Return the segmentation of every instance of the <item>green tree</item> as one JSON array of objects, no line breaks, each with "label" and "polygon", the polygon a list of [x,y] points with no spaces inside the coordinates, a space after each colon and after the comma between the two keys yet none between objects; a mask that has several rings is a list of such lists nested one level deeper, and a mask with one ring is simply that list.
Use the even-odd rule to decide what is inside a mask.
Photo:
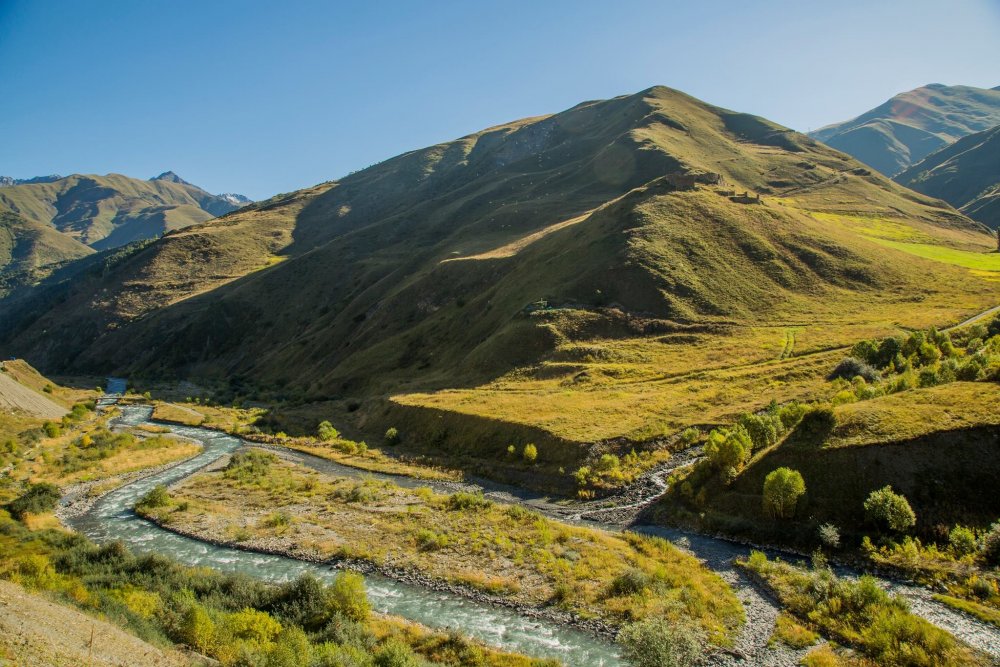
[{"label": "green tree", "polygon": [[794,515],[798,501],[805,492],[806,488],[803,477],[798,471],[785,467],[781,467],[768,474],[763,485],[763,503],[765,511],[770,515],[779,518],[790,518]]},{"label": "green tree", "polygon": [[329,589],[331,606],[340,614],[354,621],[361,622],[366,621],[370,615],[370,605],[365,588],[363,576],[353,572],[343,571],[337,575]]},{"label": "green tree", "polygon": [[398,444],[400,440],[399,432],[395,427],[391,427],[386,430],[384,438],[386,443],[391,446]]},{"label": "green tree", "polygon": [[897,532],[903,532],[914,526],[916,522],[916,516],[907,500],[903,495],[895,493],[889,485],[880,489],[873,491],[864,502],[865,513],[868,520],[882,527]]},{"label": "green tree", "polygon": [[661,618],[650,618],[624,627],[617,638],[622,647],[623,658],[636,667],[686,667],[699,664],[705,649],[706,640],[703,631],[698,627],[688,622],[674,622]]},{"label": "green tree", "polygon": [[743,413],[739,418],[738,423],[745,428],[751,440],[754,451],[774,444],[778,440],[781,423],[780,419],[770,414],[764,414],[760,415],[748,413]]},{"label": "green tree", "polygon": [[537,459],[538,453],[536,446],[530,443],[524,446],[523,453],[522,453],[524,460],[530,463],[534,463]]},{"label": "green tree", "polygon": [[712,466],[719,470],[732,469],[738,471],[746,464],[752,451],[752,442],[745,428],[737,426],[732,429],[713,430],[709,435],[705,448],[705,452]]},{"label": "green tree", "polygon": [[959,558],[973,554],[977,551],[977,542],[975,534],[970,528],[961,525],[957,525],[949,532],[949,545],[954,555]]},{"label": "green tree", "polygon": [[182,616],[179,629],[179,640],[202,653],[209,653],[214,648],[215,625],[208,613],[200,604],[193,601]]},{"label": "green tree", "polygon": [[324,441],[331,441],[338,438],[340,434],[338,430],[334,428],[332,424],[328,421],[322,421],[317,428],[317,436]]}]

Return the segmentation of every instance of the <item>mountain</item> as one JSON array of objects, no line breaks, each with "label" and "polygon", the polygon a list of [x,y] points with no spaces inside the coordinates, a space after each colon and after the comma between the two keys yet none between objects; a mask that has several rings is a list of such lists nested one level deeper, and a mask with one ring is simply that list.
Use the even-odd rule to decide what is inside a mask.
[{"label": "mountain", "polygon": [[896,181],[909,188],[946,201],[972,218],[981,222],[994,229],[1000,229],[1000,125],[992,129],[967,136],[931,154],[918,163],[894,177]]},{"label": "mountain", "polygon": [[50,175],[46,176],[42,176],[25,179],[18,179],[7,176],[0,176],[0,187],[5,187],[9,186],[25,184],[48,183],[59,180],[63,176],[55,175]]},{"label": "mountain", "polygon": [[830,125],[810,133],[812,137],[848,154],[889,176],[899,173],[940,148],[962,137],[1000,124],[1000,88],[984,89],[967,86],[946,86],[939,84],[931,84],[896,96],[883,104],[849,121]]},{"label": "mountain", "polygon": [[5,179],[10,184],[0,187],[0,212],[4,212],[3,229],[13,253],[0,254],[0,296],[15,286],[28,284],[45,276],[59,265],[93,252],[111,249],[136,241],[153,238],[171,230],[179,229],[231,212],[250,201],[234,195],[215,196],[187,182],[171,172],[167,172],[147,182],[116,174],[37,177],[30,179]]},{"label": "mountain", "polygon": [[[995,244],[985,228],[935,200],[907,190],[829,147],[762,118],[718,108],[671,89],[659,87],[626,96],[583,103],[556,115],[523,119],[393,158],[342,179],[249,205],[229,215],[168,233],[142,248],[126,249],[80,279],[37,294],[0,320],[0,345],[46,371],[118,373],[137,379],[189,378],[215,389],[219,401],[247,394],[282,403],[301,428],[314,428],[319,414],[365,433],[382,433],[391,424],[427,447],[447,447],[480,455],[515,438],[539,443],[539,466],[570,466],[590,453],[584,442],[619,448],[685,424],[698,423],[802,391],[829,372],[818,353],[879,332],[952,320],[995,302],[995,283],[967,268],[922,257],[927,248],[948,250],[949,257],[978,258]],[[671,378],[697,374],[679,393]]]},{"label": "mountain", "polygon": [[94,254],[94,250],[47,225],[7,211],[0,210],[0,295],[5,294],[15,287],[33,283],[61,265]]}]

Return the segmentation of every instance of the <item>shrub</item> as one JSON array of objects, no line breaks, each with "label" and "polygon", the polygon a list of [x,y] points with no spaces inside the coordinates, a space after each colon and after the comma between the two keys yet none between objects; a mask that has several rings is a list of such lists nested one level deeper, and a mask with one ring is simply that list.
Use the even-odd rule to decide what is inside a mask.
[{"label": "shrub", "polygon": [[782,425],[780,419],[769,414],[760,415],[745,413],[739,416],[738,423],[745,428],[751,440],[753,449],[758,450],[774,444],[777,440]]},{"label": "shrub", "polygon": [[529,463],[534,463],[537,459],[538,454],[537,449],[535,445],[528,443],[524,448],[522,453],[523,459]]},{"label": "shrub", "polygon": [[705,450],[706,456],[713,467],[719,470],[725,470],[731,468],[737,471],[741,470],[748,460],[752,451],[752,443],[746,430],[741,425],[731,429],[714,430],[709,434]]},{"label": "shrub", "polygon": [[408,646],[398,639],[391,637],[382,644],[376,653],[373,663],[374,667],[419,667],[421,662],[413,651]]},{"label": "shrub", "polygon": [[877,370],[863,360],[853,357],[846,357],[835,367],[828,377],[829,380],[842,379],[850,381],[856,377],[860,377],[864,378],[866,382],[875,382],[879,380],[880,376]]},{"label": "shrub", "polygon": [[887,486],[872,492],[864,502],[865,515],[868,520],[881,527],[897,532],[903,532],[914,526],[916,522],[916,517],[906,498],[902,495],[893,492],[891,486]]},{"label": "shrub", "polygon": [[358,622],[363,622],[368,620],[371,610],[364,584],[364,579],[360,574],[345,571],[338,574],[329,589],[330,603],[333,610],[351,620]]},{"label": "shrub", "polygon": [[957,525],[949,532],[949,546],[955,556],[960,558],[969,555],[974,554],[977,550],[977,542],[974,532],[969,528],[961,525]]},{"label": "shrub", "polygon": [[153,508],[162,507],[170,504],[171,500],[170,496],[165,486],[161,484],[154,487],[142,497],[137,505],[146,508]]},{"label": "shrub", "polygon": [[763,503],[765,511],[772,516],[779,518],[790,518],[794,516],[797,503],[806,490],[805,484],[801,474],[797,471],[786,467],[781,467],[768,474],[763,485]]},{"label": "shrub", "polygon": [[490,507],[492,503],[484,497],[481,492],[474,493],[462,492],[457,492],[448,496],[447,505],[448,509],[453,510],[475,510],[484,509]]},{"label": "shrub", "polygon": [[622,647],[623,656],[629,663],[638,667],[686,667],[700,663],[705,647],[705,636],[699,627],[689,623],[679,623],[660,618],[650,618],[624,627],[620,633],[618,640]]},{"label": "shrub", "polygon": [[43,425],[43,429],[48,438],[55,438],[60,436],[62,432],[61,427],[57,423],[50,421],[46,421]]},{"label": "shrub", "polygon": [[271,465],[277,462],[277,457],[272,453],[254,449],[236,452],[225,467],[223,474],[227,479],[235,479],[241,482],[254,482],[266,476],[270,469]]},{"label": "shrub", "polygon": [[698,441],[701,435],[700,431],[694,427],[687,427],[680,435],[680,441],[686,445],[691,445]]},{"label": "shrub", "polygon": [[840,533],[838,527],[830,523],[819,525],[818,533],[820,541],[823,545],[831,549],[836,549],[840,547]]},{"label": "shrub", "polygon": [[1000,315],[998,315],[987,325],[986,336],[988,338],[995,336],[1000,335]]},{"label": "shrub", "polygon": [[815,443],[825,439],[832,431],[836,424],[836,418],[834,410],[831,406],[817,406],[807,411],[802,418],[797,431],[806,439]]},{"label": "shrub", "polygon": [[330,441],[338,438],[340,434],[338,430],[334,428],[332,424],[328,421],[322,421],[317,428],[317,436],[324,441]]},{"label": "shrub", "polygon": [[417,533],[415,539],[418,549],[425,551],[434,551],[446,547],[449,541],[446,535],[442,535],[428,529],[420,529]]},{"label": "shrub", "polygon": [[24,493],[8,504],[7,509],[14,518],[21,520],[28,514],[39,514],[52,511],[56,506],[61,496],[59,489],[55,485],[48,483],[31,484]]},{"label": "shrub", "polygon": [[608,587],[608,597],[615,597],[632,595],[641,593],[650,588],[653,584],[653,578],[645,572],[635,567],[630,567],[615,577],[610,583]]},{"label": "shrub", "polygon": [[[992,524],[981,540],[981,551],[984,559],[989,563],[995,565],[1000,565],[1000,520]],[[999,318],[993,322],[1000,320]]]},{"label": "shrub", "polygon": [[384,438],[387,445],[393,446],[399,443],[400,439],[398,430],[394,427],[389,427],[385,433]]}]

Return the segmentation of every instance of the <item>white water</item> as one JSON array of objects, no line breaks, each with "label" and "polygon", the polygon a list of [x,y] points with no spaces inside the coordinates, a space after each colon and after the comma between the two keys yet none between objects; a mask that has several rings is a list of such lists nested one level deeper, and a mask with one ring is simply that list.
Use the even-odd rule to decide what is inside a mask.
[{"label": "white water", "polygon": [[[283,557],[217,546],[169,532],[135,514],[132,509],[137,500],[158,484],[172,484],[242,445],[238,438],[195,427],[169,426],[174,433],[203,442],[204,451],[192,459],[170,469],[117,489],[100,500],[86,513],[69,521],[73,527],[99,544],[120,540],[137,554],[154,553],[169,556],[186,565],[211,567],[226,572],[242,572],[270,582],[285,582],[308,572],[328,582],[338,573],[333,567]],[[366,585],[373,608],[381,612],[398,615],[434,628],[459,630],[490,645],[538,657],[556,658],[572,666],[616,667],[623,665],[613,644],[576,630],[545,620],[528,618],[513,610],[489,605],[453,595],[404,584],[384,577],[368,575]],[[134,425],[147,421],[151,413],[149,407],[124,407],[119,423]]]}]

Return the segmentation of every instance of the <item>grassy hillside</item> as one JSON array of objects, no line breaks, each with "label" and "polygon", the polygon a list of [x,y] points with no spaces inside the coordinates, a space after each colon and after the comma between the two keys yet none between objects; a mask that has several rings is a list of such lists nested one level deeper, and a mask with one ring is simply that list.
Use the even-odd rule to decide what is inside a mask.
[{"label": "grassy hillside", "polygon": [[45,294],[2,326],[4,343],[49,369],[123,372],[139,379],[195,378],[224,401],[247,393],[280,405],[273,412],[304,431],[323,419],[371,437],[397,425],[407,446],[468,455],[501,475],[511,438],[540,444],[535,478],[575,464],[605,447],[623,450],[693,424],[713,423],[772,400],[806,395],[821,384],[831,349],[899,329],[949,323],[995,304],[995,266],[969,268],[953,258],[920,258],[918,244],[977,259],[995,246],[986,229],[934,200],[904,189],[830,148],[763,119],[720,109],[665,87],[582,105],[552,116],[522,120],[389,160],[341,180],[258,203],[226,217],[171,233],[56,296]]},{"label": "grassy hillside", "polygon": [[59,266],[94,253],[93,249],[66,235],[44,224],[7,211],[0,210],[0,297],[20,285],[28,285],[46,276]]},{"label": "grassy hillside", "polygon": [[964,213],[994,229],[1000,228],[1000,158],[1000,124],[992,129],[965,137],[946,147],[935,152],[896,176],[894,180],[908,187],[930,196],[945,200]]},{"label": "grassy hillside", "polygon": [[[1000,516],[1000,504],[995,495],[984,491],[1000,483],[996,452],[1000,437],[1000,417],[994,409],[1000,397],[1000,387],[994,382],[955,382],[933,387],[916,389],[835,407],[835,425],[818,433],[805,424],[776,446],[758,452],[731,484],[717,478],[707,482],[699,509],[685,511],[679,496],[666,497],[659,512],[663,520],[694,520],[696,510],[704,526],[783,542],[792,541],[807,549],[817,545],[816,526],[829,522],[841,528],[847,543],[854,547],[867,528],[863,504],[871,492],[887,485],[907,497],[917,517],[917,533],[924,537],[938,537],[956,522],[984,529]],[[773,519],[764,508],[762,489],[766,476],[782,466],[801,472],[808,494],[799,502],[794,519]]]},{"label": "grassy hillside", "polygon": [[965,136],[1000,124],[1000,88],[984,89],[966,86],[944,86],[940,84],[931,84],[896,96],[879,106],[849,121],[828,126],[811,133],[813,137],[837,149],[845,152],[885,174],[891,176],[913,165],[931,153]]},{"label": "grassy hillside", "polygon": [[0,298],[21,287],[33,285],[75,260],[97,251],[115,248],[136,241],[155,238],[167,232],[189,226],[235,210],[237,206],[225,197],[212,195],[169,172],[147,182],[116,174],[98,175],[77,175],[39,179],[15,185],[0,187]]}]

